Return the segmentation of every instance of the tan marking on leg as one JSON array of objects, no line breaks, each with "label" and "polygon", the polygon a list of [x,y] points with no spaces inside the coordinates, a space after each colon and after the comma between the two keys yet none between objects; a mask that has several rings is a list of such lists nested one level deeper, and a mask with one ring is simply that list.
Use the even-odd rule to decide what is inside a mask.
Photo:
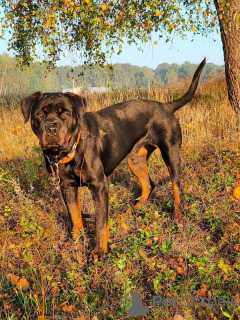
[{"label": "tan marking on leg", "polygon": [[181,199],[180,191],[178,186],[176,182],[174,180],[173,182],[173,187],[175,202],[175,212],[174,217],[175,223],[181,227],[183,226],[182,212]]},{"label": "tan marking on leg", "polygon": [[108,245],[109,233],[109,226],[107,225],[103,231],[102,240],[101,238],[100,245],[100,250],[104,252],[105,253],[107,253],[108,249]]},{"label": "tan marking on leg", "polygon": [[100,240],[96,239],[96,243],[97,243],[96,247],[93,249],[92,254],[95,255],[103,255],[107,254],[108,250],[108,246],[109,232],[109,228],[108,223],[102,231],[101,229]]},{"label": "tan marking on leg", "polygon": [[177,184],[174,180],[173,185],[174,192],[175,202],[175,207],[178,211],[180,209],[181,211],[181,201],[180,192]]},{"label": "tan marking on leg", "polygon": [[[151,193],[152,189],[148,173],[147,162],[147,156],[148,152],[146,148],[142,147],[138,152],[138,153],[128,160],[128,164],[131,170],[135,176],[139,179],[142,189],[142,193],[140,199],[136,205],[135,204],[134,209],[139,209],[148,199],[150,193]],[[141,159],[142,157],[142,161],[140,161]]]},{"label": "tan marking on leg", "polygon": [[81,211],[80,200],[78,196],[78,203],[72,203],[68,206],[71,217],[71,219],[73,226],[73,239],[76,239],[80,234],[80,232],[83,226],[82,219]]}]

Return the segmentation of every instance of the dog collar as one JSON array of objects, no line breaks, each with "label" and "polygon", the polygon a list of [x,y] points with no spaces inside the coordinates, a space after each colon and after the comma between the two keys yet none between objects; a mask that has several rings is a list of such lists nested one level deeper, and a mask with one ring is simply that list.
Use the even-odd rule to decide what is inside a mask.
[{"label": "dog collar", "polygon": [[77,140],[74,144],[71,151],[70,151],[66,157],[62,159],[59,163],[65,164],[71,161],[74,157],[76,153],[76,149],[78,144],[80,140],[81,132],[79,132]]},{"label": "dog collar", "polygon": [[59,165],[60,163],[64,164],[69,162],[74,158],[76,151],[77,146],[80,140],[80,132],[79,132],[77,140],[74,144],[71,151],[69,152],[67,156],[58,162],[52,162],[48,156],[47,159],[48,159],[50,166],[50,168],[52,172],[53,180],[52,182],[58,191],[60,191],[60,184],[59,169]]}]

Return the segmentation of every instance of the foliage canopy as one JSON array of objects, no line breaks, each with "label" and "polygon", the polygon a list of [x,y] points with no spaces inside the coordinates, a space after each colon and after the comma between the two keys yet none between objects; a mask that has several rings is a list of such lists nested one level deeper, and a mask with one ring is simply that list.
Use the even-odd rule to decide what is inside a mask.
[{"label": "foliage canopy", "polygon": [[[65,49],[71,52],[78,52],[87,65],[96,63],[102,67],[106,64],[106,58],[114,53],[121,54],[124,38],[128,44],[149,41],[152,32],[158,32],[159,39],[163,38],[167,41],[171,40],[173,35],[177,33],[183,37],[190,31],[194,33],[207,33],[216,26],[216,15],[213,1],[207,0],[169,0],[165,1],[161,0],[113,0],[109,1],[101,0],[84,0],[80,1],[60,0],[39,1],[33,0],[0,0],[0,4],[4,9],[4,16],[1,21],[2,33],[2,39],[8,30],[12,36],[8,42],[9,48],[14,51],[20,65],[25,66],[37,59],[40,59],[47,63],[49,67],[54,67]],[[222,7],[222,12],[227,9],[226,5]]]}]

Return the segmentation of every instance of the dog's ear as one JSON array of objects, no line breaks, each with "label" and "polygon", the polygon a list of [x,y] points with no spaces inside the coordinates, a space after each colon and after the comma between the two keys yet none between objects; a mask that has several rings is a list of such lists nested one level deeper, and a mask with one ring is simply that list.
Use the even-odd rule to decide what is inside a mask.
[{"label": "dog's ear", "polygon": [[24,122],[27,123],[30,117],[31,111],[34,104],[34,103],[42,97],[42,93],[39,91],[27,96],[21,99],[20,104],[20,109],[22,113],[24,118]]},{"label": "dog's ear", "polygon": [[80,122],[83,116],[86,111],[86,99],[83,97],[79,95],[69,92],[65,93],[64,92],[64,97],[65,96],[72,101],[75,107],[76,112],[78,119],[79,123]]}]

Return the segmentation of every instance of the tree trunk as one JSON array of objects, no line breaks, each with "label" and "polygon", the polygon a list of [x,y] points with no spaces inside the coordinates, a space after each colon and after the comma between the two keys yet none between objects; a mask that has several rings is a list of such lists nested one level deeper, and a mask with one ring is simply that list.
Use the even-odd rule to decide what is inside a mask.
[{"label": "tree trunk", "polygon": [[223,46],[225,65],[225,69],[226,79],[228,91],[228,97],[231,105],[234,111],[236,117],[237,129],[240,130],[240,10],[240,0],[214,0],[215,7],[216,7],[219,20],[221,35]]}]

